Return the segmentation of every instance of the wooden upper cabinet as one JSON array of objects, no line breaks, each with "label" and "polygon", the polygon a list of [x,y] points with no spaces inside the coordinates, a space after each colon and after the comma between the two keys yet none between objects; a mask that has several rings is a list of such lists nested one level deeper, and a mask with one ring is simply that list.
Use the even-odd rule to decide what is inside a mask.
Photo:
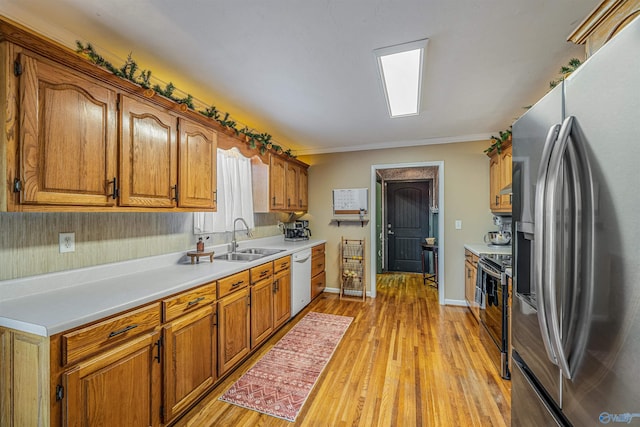
[{"label": "wooden upper cabinet", "polygon": [[301,211],[308,211],[308,169],[305,167],[300,167],[299,171],[298,182],[298,206]]},{"label": "wooden upper cabinet", "polygon": [[270,177],[270,210],[286,210],[286,190],[285,185],[286,161],[282,158],[272,155],[270,161],[270,169],[269,173]]},{"label": "wooden upper cabinet", "polygon": [[297,165],[290,162],[286,162],[285,166],[286,205],[286,210],[293,210],[298,208],[298,188],[299,184],[298,182],[300,171],[299,173],[300,168]]},{"label": "wooden upper cabinet", "polygon": [[185,119],[180,119],[179,126],[179,146],[180,162],[178,186],[179,190],[179,196],[178,205],[181,207],[211,209],[216,210],[217,190],[216,182],[217,134],[212,129]]},{"label": "wooden upper cabinet", "polygon": [[116,92],[91,79],[45,60],[22,52],[18,57],[23,73],[19,76],[20,104],[19,116],[20,130],[19,144],[20,204],[59,205],[111,206],[117,202],[110,195],[109,182],[117,176],[117,137]]},{"label": "wooden upper cabinet", "polygon": [[512,209],[511,205],[512,199],[510,194],[501,194],[501,190],[511,184],[512,180],[512,147],[510,143],[503,146],[499,154],[495,151],[491,153],[489,166],[490,170],[490,208],[492,212],[499,213],[510,213]]},{"label": "wooden upper cabinet", "polygon": [[120,184],[120,205],[125,206],[148,207],[176,207],[177,177],[177,163],[178,155],[176,138],[177,132],[177,117],[150,104],[145,103],[123,95],[120,102],[121,125]]},{"label": "wooden upper cabinet", "polygon": [[308,175],[307,168],[304,164],[286,160],[277,156],[271,156],[269,175],[269,188],[270,202],[269,207],[271,211],[283,211],[287,212],[296,211],[306,211],[308,208]]},{"label": "wooden upper cabinet", "polygon": [[596,6],[589,16],[588,15],[567,39],[572,42],[585,45],[585,51],[587,59],[618,33],[622,29],[640,15],[640,0],[604,0]]}]

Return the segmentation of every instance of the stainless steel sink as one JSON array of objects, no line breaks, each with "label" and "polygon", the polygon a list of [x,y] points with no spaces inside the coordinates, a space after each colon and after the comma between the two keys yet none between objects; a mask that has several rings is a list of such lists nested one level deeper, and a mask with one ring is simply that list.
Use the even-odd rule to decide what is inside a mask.
[{"label": "stainless steel sink", "polygon": [[247,254],[257,254],[263,256],[267,256],[275,254],[284,251],[284,249],[276,249],[256,248],[249,248],[238,251],[238,253]]},{"label": "stainless steel sink", "polygon": [[284,249],[277,249],[255,248],[248,248],[236,252],[232,252],[215,256],[214,259],[226,261],[243,262],[248,262],[256,260],[271,255],[284,251]]},{"label": "stainless steel sink", "polygon": [[214,259],[225,261],[248,262],[256,260],[261,258],[265,256],[265,255],[249,253],[242,253],[236,252],[234,253],[228,253],[220,255],[214,256]]}]

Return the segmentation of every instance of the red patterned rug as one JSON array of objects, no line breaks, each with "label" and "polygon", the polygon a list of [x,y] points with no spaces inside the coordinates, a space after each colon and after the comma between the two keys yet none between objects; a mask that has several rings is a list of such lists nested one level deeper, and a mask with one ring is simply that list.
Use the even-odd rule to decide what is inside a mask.
[{"label": "red patterned rug", "polygon": [[336,348],[354,318],[314,312],[310,312],[303,318],[271,349],[225,393],[221,396],[220,400],[290,421],[294,421],[327,363],[331,358]]}]

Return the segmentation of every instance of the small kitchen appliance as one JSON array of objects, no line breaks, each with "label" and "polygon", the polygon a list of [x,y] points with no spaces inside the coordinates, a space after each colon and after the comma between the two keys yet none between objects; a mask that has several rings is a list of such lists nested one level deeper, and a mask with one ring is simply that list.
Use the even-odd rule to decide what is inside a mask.
[{"label": "small kitchen appliance", "polygon": [[296,220],[296,221],[284,223],[284,227],[285,241],[299,241],[308,240],[311,235],[311,232],[308,226],[308,220]]},{"label": "small kitchen appliance", "polygon": [[510,216],[497,216],[497,215],[493,217],[494,226],[495,225],[499,227],[499,231],[492,231],[487,233],[484,237],[484,242],[492,246],[494,245],[499,246],[506,246],[511,244],[511,239],[512,235],[511,231],[512,221]]}]

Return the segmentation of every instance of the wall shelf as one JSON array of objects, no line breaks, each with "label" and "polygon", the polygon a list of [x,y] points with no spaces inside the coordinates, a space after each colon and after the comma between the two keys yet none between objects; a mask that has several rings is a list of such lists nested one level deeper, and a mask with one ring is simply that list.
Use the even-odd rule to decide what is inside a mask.
[{"label": "wall shelf", "polygon": [[361,218],[355,217],[353,218],[333,218],[331,221],[332,225],[334,222],[339,228],[341,223],[360,223],[362,228],[364,225],[368,224],[369,220],[369,218]]}]

